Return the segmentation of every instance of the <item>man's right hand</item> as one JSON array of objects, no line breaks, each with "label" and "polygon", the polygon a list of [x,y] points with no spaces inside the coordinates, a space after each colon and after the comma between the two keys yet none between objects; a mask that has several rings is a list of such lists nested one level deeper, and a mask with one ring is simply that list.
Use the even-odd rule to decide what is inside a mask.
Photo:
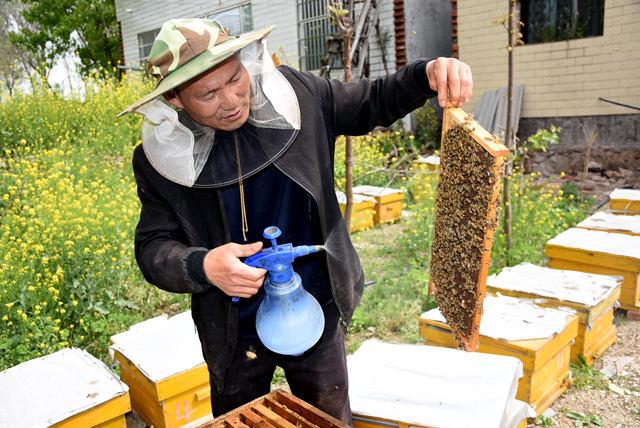
[{"label": "man's right hand", "polygon": [[251,267],[245,264],[238,259],[241,257],[248,257],[260,251],[262,247],[262,242],[257,242],[251,244],[243,245],[232,243],[225,244],[209,251],[206,255],[204,261],[204,271],[208,281],[221,289],[225,294],[235,297],[248,298],[256,294],[263,283],[267,271],[263,269]]}]

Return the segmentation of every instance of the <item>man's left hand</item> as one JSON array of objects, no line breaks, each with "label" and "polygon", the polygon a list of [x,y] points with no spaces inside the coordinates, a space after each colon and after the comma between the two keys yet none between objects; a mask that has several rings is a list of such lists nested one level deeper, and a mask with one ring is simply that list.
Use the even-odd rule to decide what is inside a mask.
[{"label": "man's left hand", "polygon": [[427,63],[426,70],[430,88],[438,93],[438,102],[441,107],[461,107],[472,97],[473,83],[471,70],[468,65],[454,58],[437,57],[439,58],[432,60]]}]

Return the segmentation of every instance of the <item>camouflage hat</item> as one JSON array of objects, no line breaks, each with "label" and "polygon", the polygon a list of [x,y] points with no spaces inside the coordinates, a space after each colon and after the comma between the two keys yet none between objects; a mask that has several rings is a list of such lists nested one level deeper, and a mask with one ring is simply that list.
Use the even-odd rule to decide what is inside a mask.
[{"label": "camouflage hat", "polygon": [[156,78],[158,82],[156,87],[152,92],[128,107],[118,115],[118,117],[135,110],[142,105],[188,81],[222,62],[252,42],[263,38],[273,30],[274,26],[268,26],[261,30],[245,33],[239,36],[229,36],[218,22],[208,19],[174,19],[164,23],[152,47],[148,60],[149,73]]}]

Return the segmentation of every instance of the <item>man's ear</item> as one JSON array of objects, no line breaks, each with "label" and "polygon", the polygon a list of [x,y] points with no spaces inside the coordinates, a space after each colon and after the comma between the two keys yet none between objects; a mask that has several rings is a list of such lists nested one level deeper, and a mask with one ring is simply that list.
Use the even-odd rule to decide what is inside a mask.
[{"label": "man's ear", "polygon": [[179,97],[179,96],[175,90],[171,90],[164,94],[163,95],[165,99],[166,100],[174,106],[179,109],[183,109],[184,107]]}]

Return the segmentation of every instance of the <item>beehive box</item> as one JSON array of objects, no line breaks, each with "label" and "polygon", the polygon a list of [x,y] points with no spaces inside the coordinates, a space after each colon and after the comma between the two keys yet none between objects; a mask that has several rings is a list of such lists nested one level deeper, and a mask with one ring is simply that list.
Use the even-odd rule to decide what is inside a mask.
[{"label": "beehive box", "polygon": [[490,276],[487,280],[487,290],[492,293],[498,293],[509,296],[532,299],[541,307],[570,307],[577,312],[579,319],[578,335],[571,349],[571,361],[578,363],[580,354],[589,365],[597,358],[616,341],[616,329],[613,323],[614,306],[620,295],[622,277],[591,274],[580,272],[547,268],[525,263],[511,268],[505,268],[497,275]]},{"label": "beehive box", "polygon": [[[373,339],[364,342],[356,352],[348,357],[349,394],[355,428],[391,427],[514,427],[517,416],[512,414],[517,404],[514,399],[519,378],[522,374],[522,363],[515,358],[493,355],[467,352],[430,346],[386,343]],[[520,411],[521,420],[534,414],[526,407]],[[511,425],[506,424],[509,420],[513,421]]]},{"label": "beehive box", "polygon": [[440,157],[435,155],[431,155],[427,156],[421,156],[412,162],[416,169],[424,170],[434,172],[438,170],[440,163]]},{"label": "beehive box", "polygon": [[620,233],[635,236],[640,236],[640,215],[630,215],[614,214],[610,212],[598,212],[576,225],[576,227],[585,229],[603,231],[613,233]]},{"label": "beehive box", "polygon": [[220,416],[213,421],[198,427],[205,428],[250,427],[261,428],[293,428],[297,427],[308,428],[347,428],[347,425],[287,392],[278,389],[251,402]]},{"label": "beehive box", "polygon": [[[371,229],[374,225],[374,221],[376,200],[374,198],[354,193],[353,196],[353,202],[350,226],[350,232],[356,232]],[[340,191],[336,191],[336,195],[339,203],[341,212],[343,216],[346,208],[346,195]]]},{"label": "beehive box", "polygon": [[123,383],[99,360],[82,350],[73,348],[66,348],[52,354],[25,362],[0,373],[0,401],[3,409],[0,413],[0,427],[41,427],[45,426],[68,427],[126,428],[125,414],[131,409],[127,385]]},{"label": "beehive box", "polygon": [[615,189],[610,195],[609,206],[611,211],[616,214],[631,215],[640,215],[640,190],[632,189]]},{"label": "beehive box", "polygon": [[545,246],[545,254],[549,259],[548,265],[553,268],[573,270],[592,273],[619,276],[623,277],[621,292],[619,300],[621,307],[628,310],[640,310],[640,237],[621,234],[575,228],[571,228],[548,241]]},{"label": "beehive box", "polygon": [[[530,404],[538,415],[548,408],[569,386],[569,367],[572,341],[577,337],[578,318],[571,309],[542,308],[529,301],[506,296],[498,297],[488,295],[484,301],[484,313],[480,329],[479,352],[516,357],[523,363],[524,375],[520,380],[516,398]],[[436,308],[423,314],[419,317],[420,333],[427,344],[448,347],[455,347],[456,343],[449,327],[444,318]]]},{"label": "beehive box", "polygon": [[404,190],[385,187],[362,185],[364,186],[357,186],[353,188],[353,193],[371,197],[376,200],[374,219],[374,224],[387,223],[391,223],[400,219],[402,214],[404,194]]},{"label": "beehive box", "polygon": [[203,358],[201,347],[190,312],[188,311],[169,318],[165,315],[144,321],[131,327],[128,331],[112,336],[110,350],[111,355],[119,364],[123,381],[129,385],[132,405],[136,411],[147,423],[156,427],[177,427],[193,421],[203,422],[212,419],[211,413],[210,390],[208,370]]},{"label": "beehive box", "polygon": [[444,111],[440,170],[436,201],[433,239],[431,247],[430,284],[430,294],[434,295],[440,309],[451,326],[460,347],[473,352],[477,347],[479,326],[494,233],[496,225],[497,208],[500,191],[500,181],[504,168],[504,160],[509,151],[496,137],[490,134],[460,108],[449,108]]}]

